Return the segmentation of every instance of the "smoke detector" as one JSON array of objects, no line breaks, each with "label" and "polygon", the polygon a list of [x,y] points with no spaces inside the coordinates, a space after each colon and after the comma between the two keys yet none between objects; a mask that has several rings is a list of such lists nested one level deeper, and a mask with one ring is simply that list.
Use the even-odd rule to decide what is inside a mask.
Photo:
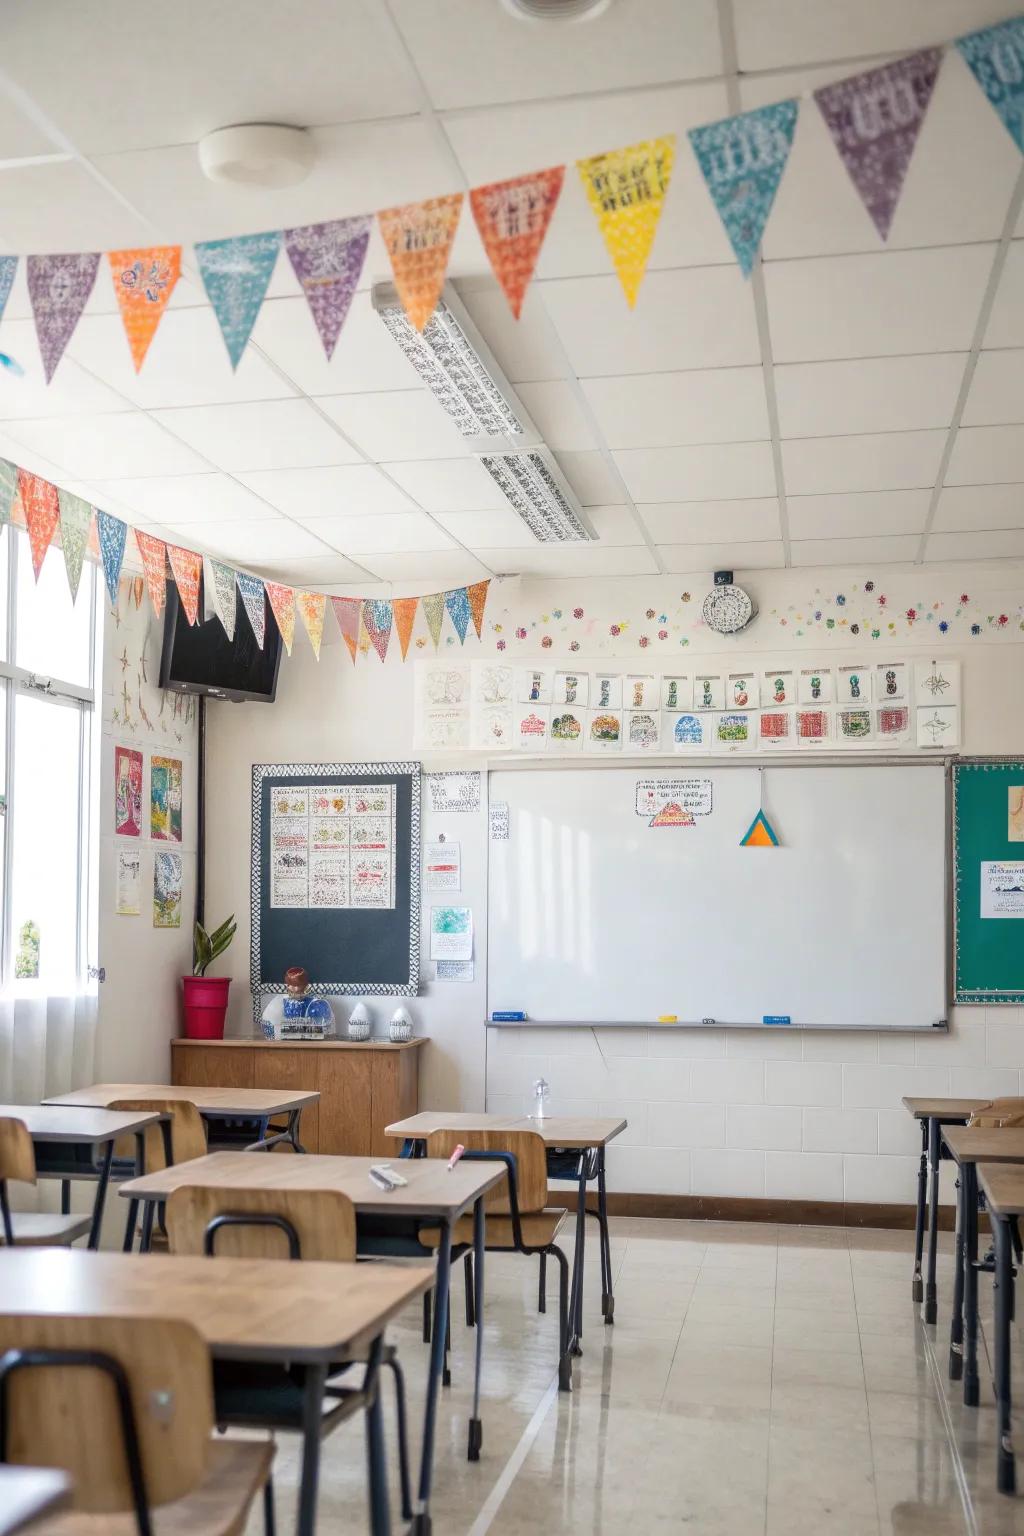
[{"label": "smoke detector", "polygon": [[612,0],[500,0],[502,7],[517,19],[532,22],[572,22],[595,19],[608,10]]},{"label": "smoke detector", "polygon": [[718,634],[728,635],[737,633],[744,629],[756,615],[756,609],[750,596],[745,590],[733,583],[733,573],[729,571],[718,571],[713,574],[715,584],[704,600],[702,607],[702,617],[708,628]]},{"label": "smoke detector", "polygon": [[198,143],[199,162],[203,173],[211,181],[271,189],[295,185],[307,177],[314,163],[316,146],[306,129],[286,125],[253,123],[226,127],[205,135]]}]

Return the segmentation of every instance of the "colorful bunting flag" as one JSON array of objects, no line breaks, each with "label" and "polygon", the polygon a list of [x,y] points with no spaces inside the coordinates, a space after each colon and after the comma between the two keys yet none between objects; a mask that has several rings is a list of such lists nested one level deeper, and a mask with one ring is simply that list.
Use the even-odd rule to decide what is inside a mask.
[{"label": "colorful bunting flag", "polygon": [[2,255],[0,259],[0,318],[3,315],[11,290],[16,272],[18,257],[14,255]]},{"label": "colorful bunting flag", "polygon": [[446,593],[435,593],[422,597],[420,601],[422,610],[432,639],[436,650],[439,644],[446,604]]},{"label": "colorful bunting flag", "polygon": [[163,613],[166,593],[165,583],[167,546],[163,541],[136,528],[134,533],[143,563],[147,587],[152,605],[158,617]]},{"label": "colorful bunting flag", "polygon": [[515,317],[519,319],[526,289],[532,277],[547,230],[563,184],[565,167],[561,166],[473,189],[469,194],[472,211],[489,260]]},{"label": "colorful bunting flag", "polygon": [[145,249],[124,250],[108,253],[114,287],[136,372],[140,370],[158,325],[180,275],[181,246],[164,246]]},{"label": "colorful bunting flag", "polygon": [[385,660],[392,628],[392,602],[384,599],[364,599],[362,607],[362,620],[364,628],[382,662]]},{"label": "colorful bunting flag", "polygon": [[11,520],[12,508],[18,484],[18,467],[6,460],[0,457],[0,527]]},{"label": "colorful bunting flag", "polygon": [[316,658],[319,660],[325,617],[326,601],[325,594],[308,592],[298,592],[296,596],[297,605]]},{"label": "colorful bunting flag", "polygon": [[105,581],[111,606],[116,608],[118,601],[118,589],[126,542],[127,524],[102,510],[97,510],[96,521],[100,555],[102,560]]},{"label": "colorful bunting flag", "polygon": [[1019,149],[1024,153],[1024,15],[959,38],[956,45],[984,93]]},{"label": "colorful bunting flag", "polygon": [[360,598],[332,597],[332,604],[341,634],[348,648],[351,657],[354,663],[358,646],[361,605]]},{"label": "colorful bunting flag", "polygon": [[445,606],[462,644],[464,642],[470,618],[470,610],[466,587],[451,590],[443,594]]},{"label": "colorful bunting flag", "polygon": [[73,604],[76,599],[92,518],[93,508],[84,499],[63,489],[59,489],[58,496],[61,540],[69,586]]},{"label": "colorful bunting flag", "polygon": [[281,240],[280,231],[204,242],[195,245],[195,254],[206,291],[222,331],[232,366],[235,370],[247,343],[273,273]]},{"label": "colorful bunting flag", "polygon": [[263,649],[265,638],[265,598],[264,585],[261,580],[242,571],[236,571],[235,575],[238,590],[242,598],[244,608],[260,650]]},{"label": "colorful bunting flag", "polygon": [[197,623],[202,569],[202,555],[190,550],[167,544],[167,554],[182,605],[185,611],[190,627]]},{"label": "colorful bunting flag", "polygon": [[419,599],[415,597],[395,598],[391,604],[393,612],[394,624],[398,634],[402,659],[406,659],[416,615]]},{"label": "colorful bunting flag", "polygon": [[908,168],[940,68],[942,55],[939,49],[930,49],[822,88],[813,93],[842,160],[882,240],[887,238]]},{"label": "colorful bunting flag", "polygon": [[630,306],[635,305],[657,228],[674,165],[675,134],[578,161],[577,166],[590,204]]},{"label": "colorful bunting flag", "polygon": [[489,587],[489,578],[466,588],[468,604],[478,639],[482,637],[482,628],[483,618]]},{"label": "colorful bunting flag", "polygon": [[371,216],[359,216],[284,231],[284,243],[294,271],[306,297],[327,357],[331,358],[339,335],[344,323],[363,268],[369,239]]},{"label": "colorful bunting flag", "polygon": [[212,599],[215,612],[229,640],[234,640],[236,611],[236,572],[232,567],[211,558],[209,562],[212,578]]},{"label": "colorful bunting flag", "polygon": [[398,293],[409,320],[418,331],[422,331],[436,308],[443,286],[451,248],[462,205],[462,193],[384,210],[377,215],[381,231],[390,259]]},{"label": "colorful bunting flag", "polygon": [[764,228],[791,150],[799,104],[794,98],[688,131],[697,160],[745,277],[750,275]]},{"label": "colorful bunting flag", "polygon": [[37,582],[40,571],[58,522],[59,508],[57,488],[46,480],[23,469],[18,470],[18,486],[30,543],[34,575]]},{"label": "colorful bunting flag", "polygon": [[100,258],[98,253],[31,255],[27,258],[27,280],[46,381],[50,382],[93,288]]},{"label": "colorful bunting flag", "polygon": [[291,655],[294,638],[295,612],[295,593],[292,587],[268,581],[263,584],[288,655]]}]

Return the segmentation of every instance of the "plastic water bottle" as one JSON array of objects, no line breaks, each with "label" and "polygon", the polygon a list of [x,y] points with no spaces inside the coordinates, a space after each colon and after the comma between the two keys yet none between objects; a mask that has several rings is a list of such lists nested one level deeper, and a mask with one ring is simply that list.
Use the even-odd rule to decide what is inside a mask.
[{"label": "plastic water bottle", "polygon": [[529,1118],[537,1120],[544,1120],[548,1113],[548,1105],[549,1085],[544,1078],[538,1078],[534,1084],[534,1112]]}]

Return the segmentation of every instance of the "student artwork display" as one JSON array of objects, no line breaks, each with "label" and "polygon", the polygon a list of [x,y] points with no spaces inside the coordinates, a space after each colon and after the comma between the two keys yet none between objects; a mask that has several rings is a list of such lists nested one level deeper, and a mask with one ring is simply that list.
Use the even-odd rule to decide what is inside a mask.
[{"label": "student artwork display", "polygon": [[1024,862],[1014,861],[981,861],[981,894],[980,913],[982,918],[1024,918]]},{"label": "student artwork display", "polygon": [[116,915],[139,915],[141,911],[141,848],[131,847],[118,849],[116,893]]},{"label": "student artwork display", "polygon": [[447,906],[435,906],[430,909],[430,958],[435,961],[446,960],[467,961],[473,958],[473,924],[472,911],[469,907]]},{"label": "student artwork display", "polygon": [[152,756],[150,764],[150,833],[154,840],[182,842],[182,760],[159,756]]},{"label": "student artwork display", "polygon": [[131,837],[140,837],[142,824],[142,798],[143,754],[138,750],[115,746],[114,782],[115,810],[114,830],[116,835]]},{"label": "student artwork display", "polygon": [[635,794],[635,811],[637,815],[646,818],[656,816],[672,804],[680,807],[691,816],[709,816],[713,807],[713,784],[711,778],[697,778],[659,777],[637,779]]},{"label": "student artwork display", "polygon": [[457,842],[451,842],[443,837],[426,842],[424,865],[424,890],[461,890],[461,845]]},{"label": "student artwork display", "polygon": [[154,855],[153,900],[153,927],[158,928],[179,928],[181,924],[182,880],[182,855],[176,852],[157,850]]},{"label": "student artwork display", "polygon": [[1008,842],[1024,842],[1024,785],[1013,785],[1008,788],[1008,805],[1007,838]]},{"label": "student artwork display", "polygon": [[764,692],[763,699],[764,705],[771,704],[777,706],[792,705],[797,702],[797,689],[793,671],[786,670],[776,670],[763,673]]},{"label": "student artwork display", "polygon": [[831,670],[823,667],[810,667],[801,669],[798,685],[798,703],[806,704],[830,703],[832,699],[832,677]]},{"label": "student artwork display", "polygon": [[395,908],[395,805],[393,784],[348,786],[280,787],[270,795],[270,908]]},{"label": "student artwork display", "polygon": [[759,745],[767,749],[792,749],[795,742],[795,727],[793,711],[788,709],[767,709],[762,711],[759,717],[758,735]]},{"label": "student artwork display", "polygon": [[479,811],[481,803],[481,773],[477,771],[449,771],[427,773],[426,779],[432,813],[463,813]]}]

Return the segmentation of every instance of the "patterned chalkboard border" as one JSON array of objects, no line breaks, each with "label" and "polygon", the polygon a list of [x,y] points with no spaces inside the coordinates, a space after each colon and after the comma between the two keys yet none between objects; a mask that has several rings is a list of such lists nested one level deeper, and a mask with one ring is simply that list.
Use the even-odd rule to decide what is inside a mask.
[{"label": "patterned chalkboard border", "polygon": [[391,984],[350,981],[310,984],[309,991],[320,996],[343,994],[366,996],[415,996],[419,989],[421,900],[421,763],[407,761],[377,761],[373,762],[254,764],[252,770],[252,799],[250,889],[251,915],[250,988],[252,994],[254,1023],[258,1025],[264,996],[285,993],[285,984],[264,982],[260,980],[261,905],[262,789],[266,778],[309,776],[309,784],[348,782],[345,777],[402,776],[410,778],[411,804],[410,831],[410,918],[408,982]]},{"label": "patterned chalkboard border", "polygon": [[1012,1006],[1024,1004],[1024,991],[977,988],[961,989],[959,983],[961,957],[959,915],[960,879],[960,809],[958,791],[961,774],[1001,770],[1019,765],[1019,760],[1011,756],[987,761],[960,761],[953,764],[952,779],[953,825],[953,918],[955,975],[953,1005],[999,1005]]}]

